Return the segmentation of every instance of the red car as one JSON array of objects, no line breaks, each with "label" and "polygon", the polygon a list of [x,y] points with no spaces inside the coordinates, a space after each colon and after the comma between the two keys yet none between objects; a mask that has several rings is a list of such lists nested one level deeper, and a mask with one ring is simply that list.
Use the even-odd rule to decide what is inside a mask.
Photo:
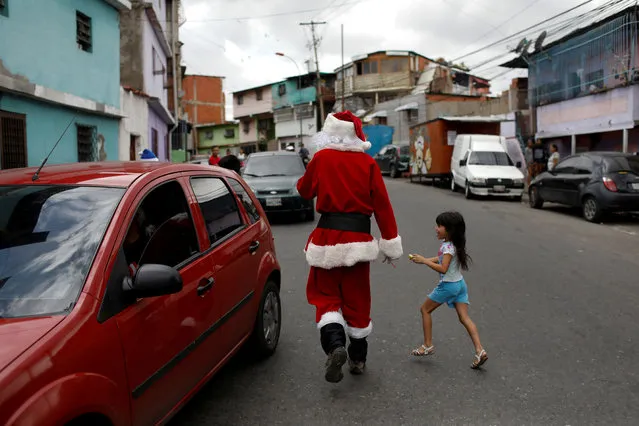
[{"label": "red car", "polygon": [[0,425],[143,425],[165,423],[247,342],[251,354],[267,356],[275,351],[280,336],[280,272],[270,226],[260,205],[248,187],[235,173],[215,167],[151,162],[118,162],[46,166],[37,176],[35,168],[0,171]]}]

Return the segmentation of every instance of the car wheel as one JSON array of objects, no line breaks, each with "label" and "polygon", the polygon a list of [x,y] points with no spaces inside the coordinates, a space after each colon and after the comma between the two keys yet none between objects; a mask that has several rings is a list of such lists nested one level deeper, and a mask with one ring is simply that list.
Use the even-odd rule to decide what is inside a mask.
[{"label": "car wheel", "polygon": [[534,187],[531,187],[529,191],[529,204],[531,208],[537,209],[541,209],[543,206],[544,201],[543,200],[540,195],[539,192],[538,188]]},{"label": "car wheel", "polygon": [[390,173],[389,173],[391,178],[393,179],[397,178],[398,174],[398,172],[396,166],[397,165],[392,165],[390,169]]},{"label": "car wheel", "polygon": [[583,211],[583,216],[587,221],[592,222],[599,222],[602,216],[602,211],[599,204],[595,198],[591,196],[588,196],[584,199],[582,207]]},{"label": "car wheel", "polygon": [[465,198],[467,199],[471,199],[473,198],[473,194],[470,189],[470,186],[468,182],[466,182],[465,185]]},{"label": "car wheel", "polygon": [[253,332],[248,345],[249,353],[253,356],[259,358],[265,358],[271,356],[276,350],[279,340],[281,328],[281,303],[278,286],[270,280],[265,286],[262,295]]}]

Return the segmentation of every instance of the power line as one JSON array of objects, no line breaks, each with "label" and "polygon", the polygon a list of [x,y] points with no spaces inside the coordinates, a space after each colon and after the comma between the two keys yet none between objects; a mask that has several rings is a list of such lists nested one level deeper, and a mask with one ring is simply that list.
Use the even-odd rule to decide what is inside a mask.
[{"label": "power line", "polygon": [[451,62],[456,62],[464,58],[468,57],[485,50],[500,44],[526,32],[530,30],[538,27],[559,17],[567,14],[585,5],[593,2],[595,0],[587,0],[574,7],[567,10],[538,23],[524,29],[516,33],[499,40],[481,48],[468,53],[461,56],[452,60]]},{"label": "power line", "polygon": [[319,64],[318,54],[317,50],[320,40],[316,38],[315,30],[315,26],[320,25],[325,25],[327,22],[318,22],[313,21],[305,23],[300,23],[301,26],[310,26],[312,34],[313,42],[313,47],[315,59],[316,71],[316,81],[317,93],[319,104],[321,117],[320,122],[322,124],[325,117],[323,99],[323,94],[321,88],[321,78]]}]

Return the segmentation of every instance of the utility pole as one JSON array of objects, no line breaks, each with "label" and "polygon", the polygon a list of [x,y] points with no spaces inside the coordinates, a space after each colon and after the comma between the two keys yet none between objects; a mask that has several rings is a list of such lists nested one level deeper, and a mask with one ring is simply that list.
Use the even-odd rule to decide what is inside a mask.
[{"label": "utility pole", "polygon": [[323,100],[323,96],[321,88],[321,77],[317,50],[320,40],[316,38],[315,27],[317,25],[323,25],[327,22],[316,22],[312,21],[307,23],[300,23],[301,26],[311,26],[312,36],[312,42],[314,51],[316,70],[316,84],[318,99],[320,110],[320,121],[319,119],[320,126],[318,130],[321,130],[325,118],[325,114]]},{"label": "utility pole", "polygon": [[341,89],[342,94],[341,99],[341,111],[345,111],[345,80],[344,57],[344,26],[345,25],[341,24],[341,52],[342,70],[341,69],[342,76],[342,85]]}]

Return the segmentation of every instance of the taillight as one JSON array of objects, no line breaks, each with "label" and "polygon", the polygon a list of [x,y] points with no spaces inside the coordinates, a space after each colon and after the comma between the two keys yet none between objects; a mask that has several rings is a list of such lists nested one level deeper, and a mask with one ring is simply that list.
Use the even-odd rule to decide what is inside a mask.
[{"label": "taillight", "polygon": [[611,178],[607,177],[603,177],[603,181],[605,188],[612,192],[618,192],[618,189],[616,184]]}]

